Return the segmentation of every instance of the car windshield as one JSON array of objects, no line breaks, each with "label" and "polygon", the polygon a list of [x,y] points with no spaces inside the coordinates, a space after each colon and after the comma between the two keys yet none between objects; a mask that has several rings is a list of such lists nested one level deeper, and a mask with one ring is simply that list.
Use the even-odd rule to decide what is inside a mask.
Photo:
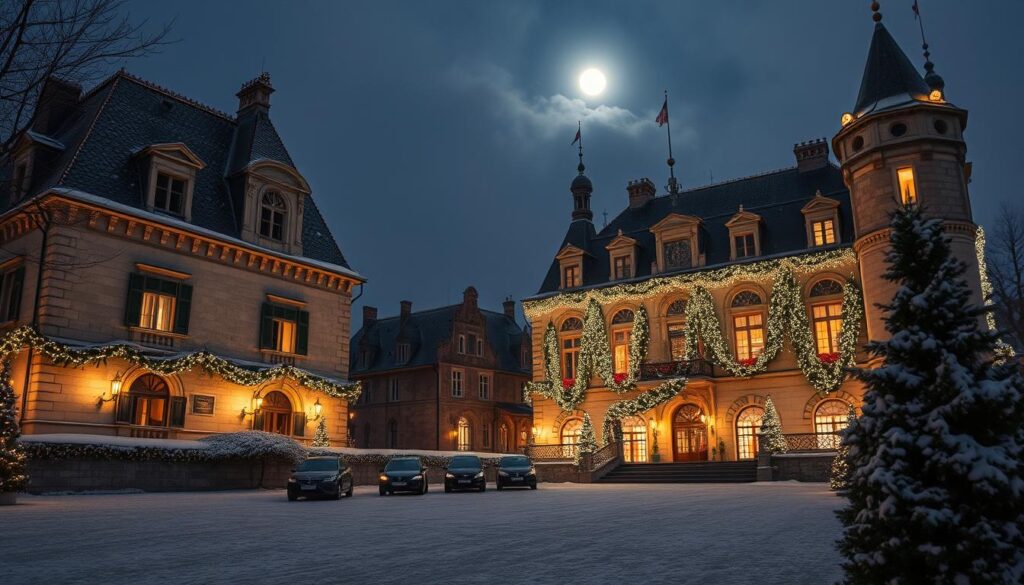
[{"label": "car windshield", "polygon": [[331,471],[335,471],[339,468],[338,460],[334,459],[311,459],[302,462],[297,468],[296,471],[300,472]]},{"label": "car windshield", "polygon": [[528,457],[522,456],[515,456],[511,457],[503,457],[500,461],[500,467],[526,467],[530,466],[530,461]]},{"label": "car windshield", "polygon": [[480,468],[480,458],[473,456],[456,456],[453,457],[449,466],[451,468]]},{"label": "car windshield", "polygon": [[420,463],[417,459],[398,459],[392,460],[386,466],[385,471],[417,471],[421,468]]}]

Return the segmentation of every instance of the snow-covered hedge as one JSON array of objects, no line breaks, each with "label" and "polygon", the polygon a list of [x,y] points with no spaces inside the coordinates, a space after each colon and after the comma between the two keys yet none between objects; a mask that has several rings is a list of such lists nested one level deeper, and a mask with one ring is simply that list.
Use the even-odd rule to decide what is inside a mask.
[{"label": "snow-covered hedge", "polygon": [[283,435],[261,431],[246,431],[214,435],[198,440],[208,446],[204,452],[213,459],[260,459],[267,458],[289,460],[297,463],[305,459],[307,453],[305,448],[297,442]]}]

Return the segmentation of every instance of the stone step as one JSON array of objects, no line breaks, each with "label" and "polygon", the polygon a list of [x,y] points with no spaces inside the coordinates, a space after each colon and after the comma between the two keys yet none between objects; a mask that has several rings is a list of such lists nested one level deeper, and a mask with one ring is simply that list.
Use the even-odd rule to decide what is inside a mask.
[{"label": "stone step", "polygon": [[756,463],[751,461],[744,462],[708,462],[686,463],[628,464],[622,464],[597,481],[605,483],[739,483],[756,481]]}]

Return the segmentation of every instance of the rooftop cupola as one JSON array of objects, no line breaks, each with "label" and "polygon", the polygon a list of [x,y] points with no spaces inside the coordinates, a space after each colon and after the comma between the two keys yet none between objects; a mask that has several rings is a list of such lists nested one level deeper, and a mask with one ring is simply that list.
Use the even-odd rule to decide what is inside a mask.
[{"label": "rooftop cupola", "polygon": [[265,113],[270,109],[270,95],[274,92],[269,73],[263,71],[260,75],[244,84],[236,95],[239,99],[238,115],[240,116],[251,111],[261,111]]}]

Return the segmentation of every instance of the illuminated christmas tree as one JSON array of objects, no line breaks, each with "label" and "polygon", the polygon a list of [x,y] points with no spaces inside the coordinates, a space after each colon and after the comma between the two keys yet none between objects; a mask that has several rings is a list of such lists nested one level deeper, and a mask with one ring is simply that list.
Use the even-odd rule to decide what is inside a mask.
[{"label": "illuminated christmas tree", "polygon": [[574,463],[579,466],[583,455],[593,453],[598,449],[595,432],[589,413],[585,412],[580,434],[579,443],[578,441]]},{"label": "illuminated christmas tree", "polygon": [[2,362],[0,366],[0,493],[21,491],[26,487],[28,477],[26,473],[26,456],[17,441],[20,435],[20,431],[17,418],[15,395],[10,383],[9,362]]},{"label": "illuminated christmas tree", "polygon": [[321,417],[317,425],[312,442],[312,447],[330,447],[330,440],[327,432],[326,419]]},{"label": "illuminated christmas tree", "polygon": [[782,431],[780,418],[771,398],[767,396],[764,406],[764,413],[761,428],[762,440],[764,441],[765,447],[770,453],[786,453],[788,450],[788,445]]}]

